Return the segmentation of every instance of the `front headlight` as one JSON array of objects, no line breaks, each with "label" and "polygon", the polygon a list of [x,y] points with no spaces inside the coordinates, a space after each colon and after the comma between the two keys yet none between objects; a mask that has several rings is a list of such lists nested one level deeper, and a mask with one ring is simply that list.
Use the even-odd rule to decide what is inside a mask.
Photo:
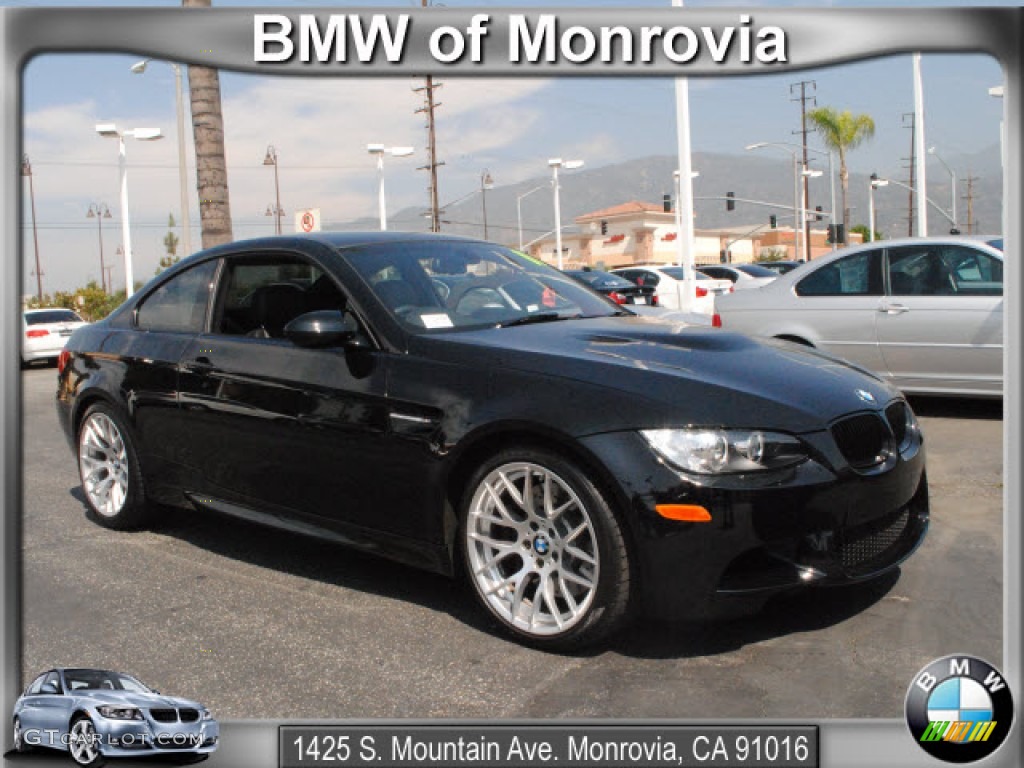
[{"label": "front headlight", "polygon": [[213,719],[211,712],[207,708],[203,707],[201,710],[201,719],[204,721],[208,721]]},{"label": "front headlight", "polygon": [[642,435],[659,455],[675,466],[689,472],[704,474],[736,473],[784,468],[798,463],[809,457],[802,442],[791,436],[779,433],[755,430],[684,429],[641,430]]},{"label": "front headlight", "polygon": [[107,705],[97,707],[97,710],[103,717],[116,720],[143,720],[141,713],[137,708],[116,707]]}]

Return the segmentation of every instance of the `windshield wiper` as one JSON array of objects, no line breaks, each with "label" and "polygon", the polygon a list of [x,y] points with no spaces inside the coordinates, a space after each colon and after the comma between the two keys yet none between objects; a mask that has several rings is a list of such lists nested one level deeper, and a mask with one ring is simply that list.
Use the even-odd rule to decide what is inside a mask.
[{"label": "windshield wiper", "polygon": [[568,317],[563,317],[558,311],[549,311],[545,312],[540,312],[523,316],[504,322],[498,323],[496,327],[509,327],[528,324],[561,320],[562,319],[568,319]]}]

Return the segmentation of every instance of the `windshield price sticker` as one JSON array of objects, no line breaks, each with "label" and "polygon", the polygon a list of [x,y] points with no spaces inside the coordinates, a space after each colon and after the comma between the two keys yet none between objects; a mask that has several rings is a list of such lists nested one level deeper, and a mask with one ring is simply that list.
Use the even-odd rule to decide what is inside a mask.
[{"label": "windshield price sticker", "polygon": [[656,768],[704,766],[733,766],[814,767],[818,765],[818,726],[810,726],[532,726],[493,726],[281,726],[279,732],[279,767],[284,768],[304,768],[308,766],[352,766],[356,768],[403,766],[510,768],[535,768],[541,766],[612,768],[626,764],[640,768]]}]

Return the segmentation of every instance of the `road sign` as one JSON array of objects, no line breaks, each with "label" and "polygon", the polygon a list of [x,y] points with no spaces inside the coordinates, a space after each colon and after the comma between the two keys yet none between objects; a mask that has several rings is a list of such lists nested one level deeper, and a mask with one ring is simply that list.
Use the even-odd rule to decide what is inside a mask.
[{"label": "road sign", "polygon": [[319,207],[297,211],[295,215],[295,232],[300,233],[318,232],[321,231],[321,215]]}]

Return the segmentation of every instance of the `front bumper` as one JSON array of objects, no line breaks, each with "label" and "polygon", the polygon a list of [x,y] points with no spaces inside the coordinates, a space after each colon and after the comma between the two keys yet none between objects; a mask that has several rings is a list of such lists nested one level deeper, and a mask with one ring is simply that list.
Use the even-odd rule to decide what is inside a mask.
[{"label": "front bumper", "polygon": [[[929,506],[923,446],[918,442],[898,457],[891,468],[875,474],[857,473],[829,451],[827,432],[802,437],[814,447],[817,459],[780,472],[700,479],[683,473],[662,462],[639,434],[622,432],[588,437],[582,442],[609,469],[628,512],[626,521],[638,570],[640,601],[645,614],[672,619],[699,619],[751,609],[778,592],[808,587],[846,584],[873,578],[892,570],[909,557],[922,542],[928,528]],[[677,522],[660,517],[655,507],[660,504],[696,504],[712,513],[708,523]]]},{"label": "front bumper", "polygon": [[216,720],[198,721],[194,723],[160,723],[150,719],[125,721],[108,719],[98,715],[92,718],[99,740],[99,748],[103,755],[110,757],[139,756],[161,754],[208,754],[216,750],[219,743],[219,726]]}]

